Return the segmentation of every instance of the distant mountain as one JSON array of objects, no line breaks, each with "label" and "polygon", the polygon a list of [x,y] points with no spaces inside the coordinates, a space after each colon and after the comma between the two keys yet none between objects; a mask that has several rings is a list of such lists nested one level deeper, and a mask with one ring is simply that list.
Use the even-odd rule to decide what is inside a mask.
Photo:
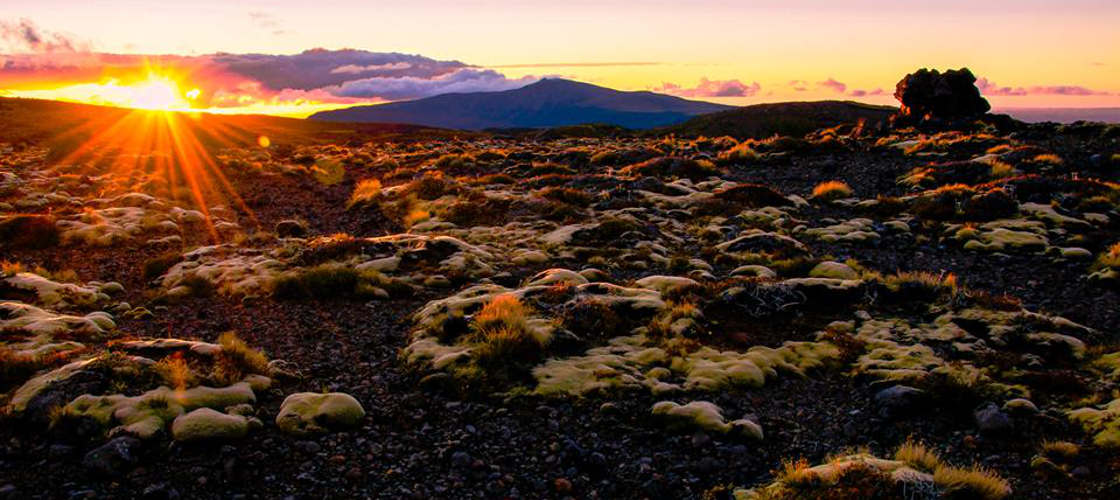
[{"label": "distant mountain", "polygon": [[845,123],[854,123],[862,119],[870,123],[885,122],[898,109],[890,106],[878,106],[848,101],[818,101],[814,102],[789,102],[752,105],[699,116],[658,132],[671,133],[691,137],[703,135],[711,137],[727,135],[740,139],[769,137],[775,135],[801,136],[812,131]]},{"label": "distant mountain", "polygon": [[536,83],[510,91],[445,94],[417,100],[357,107],[316,113],[309,119],[340,122],[404,123],[444,128],[475,130],[494,128],[541,128],[595,123],[615,125],[633,129],[645,129],[677,124],[697,115],[731,109],[730,106],[690,100],[646,91],[628,92],[562,79],[544,79]]}]

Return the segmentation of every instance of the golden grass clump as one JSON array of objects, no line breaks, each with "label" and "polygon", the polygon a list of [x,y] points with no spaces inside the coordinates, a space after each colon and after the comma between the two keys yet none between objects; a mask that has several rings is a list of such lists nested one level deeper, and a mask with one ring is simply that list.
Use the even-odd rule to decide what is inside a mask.
[{"label": "golden grass clump", "polygon": [[810,463],[803,457],[796,460],[786,459],[782,461],[781,468],[774,472],[777,481],[785,484],[792,485],[807,486],[817,481],[818,477],[810,471]]},{"label": "golden grass clump", "polygon": [[986,150],[986,154],[1001,154],[1010,152],[1014,149],[1010,144],[1004,143],[992,147]]},{"label": "golden grass clump", "polygon": [[1120,241],[1112,245],[1103,253],[1098,257],[1095,268],[1120,268]]},{"label": "golden grass clump", "polygon": [[1017,174],[1017,173],[1013,166],[1001,161],[993,161],[991,164],[990,174],[992,178],[997,179],[1011,177]]},{"label": "golden grass clump", "polygon": [[223,333],[219,336],[218,343],[222,348],[215,360],[212,377],[215,381],[229,385],[241,381],[246,376],[252,374],[269,374],[268,358],[259,351],[250,347],[233,331]]},{"label": "golden grass clump", "polygon": [[916,469],[927,472],[933,472],[943,465],[939,456],[934,452],[921,443],[908,440],[895,451],[894,459],[903,462]]},{"label": "golden grass clump", "polygon": [[1064,164],[1064,161],[1058,156],[1054,154],[1041,154],[1034,157],[1033,160],[1034,162],[1047,164],[1055,166],[1059,166]]},{"label": "golden grass clump", "polygon": [[933,473],[934,483],[945,490],[952,498],[976,498],[986,500],[1000,500],[1012,494],[1010,484],[993,471],[977,466],[968,468],[949,466],[940,466]]},{"label": "golden grass clump", "polygon": [[356,186],[347,204],[348,209],[358,206],[368,206],[376,202],[381,194],[382,185],[379,179],[370,178],[360,181]]},{"label": "golden grass clump", "polygon": [[474,326],[477,331],[483,331],[495,329],[503,326],[520,329],[527,329],[527,321],[531,310],[515,296],[510,294],[503,294],[497,296],[484,306],[474,317]]},{"label": "golden grass clump", "polygon": [[474,339],[477,343],[474,353],[481,362],[490,362],[500,360],[535,358],[541,351],[547,341],[534,334],[529,324],[529,318],[533,310],[512,294],[503,294],[495,297],[480,310],[473,318]]},{"label": "golden grass clump", "polygon": [[812,192],[812,198],[828,201],[850,197],[853,195],[853,191],[849,185],[843,181],[831,180],[819,184],[815,186]]},{"label": "golden grass clump", "polygon": [[1080,448],[1077,444],[1066,441],[1044,441],[1041,446],[1041,454],[1048,458],[1061,458],[1068,459],[1076,456],[1080,453]]},{"label": "golden grass clump", "polygon": [[168,386],[180,391],[197,384],[197,380],[193,373],[184,359],[181,353],[176,353],[159,361],[155,366],[155,370]]},{"label": "golden grass clump", "polygon": [[756,161],[759,159],[759,155],[751,146],[750,142],[744,141],[727,150],[720,152],[716,159],[721,162],[739,162]]}]

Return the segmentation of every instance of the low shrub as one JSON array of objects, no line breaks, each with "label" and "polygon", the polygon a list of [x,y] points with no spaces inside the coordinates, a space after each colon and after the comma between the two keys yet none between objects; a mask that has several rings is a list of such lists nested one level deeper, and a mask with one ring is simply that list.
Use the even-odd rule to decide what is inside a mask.
[{"label": "low shrub", "polygon": [[839,199],[851,197],[853,195],[853,191],[847,183],[841,181],[833,180],[817,184],[812,191],[812,198],[824,201],[831,201]]}]

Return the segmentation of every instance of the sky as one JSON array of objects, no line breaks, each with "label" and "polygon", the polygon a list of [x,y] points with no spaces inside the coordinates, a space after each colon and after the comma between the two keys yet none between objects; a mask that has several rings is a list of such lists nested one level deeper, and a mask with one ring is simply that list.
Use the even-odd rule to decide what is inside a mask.
[{"label": "sky", "polygon": [[1025,107],[1120,107],[1120,2],[1096,0],[915,1],[911,0],[661,1],[586,0],[548,1],[320,0],[313,2],[275,0],[160,2],[133,0],[4,0],[0,9],[0,93],[86,101],[166,102],[162,92],[177,94],[179,104],[198,108],[304,115],[314,110],[358,103],[412,99],[449,91],[481,91],[514,88],[547,76],[565,77],[625,90],[649,90],[737,105],[792,100],[848,99],[892,105],[895,82],[917,68],[969,68],[980,78],[978,85],[997,109]]}]

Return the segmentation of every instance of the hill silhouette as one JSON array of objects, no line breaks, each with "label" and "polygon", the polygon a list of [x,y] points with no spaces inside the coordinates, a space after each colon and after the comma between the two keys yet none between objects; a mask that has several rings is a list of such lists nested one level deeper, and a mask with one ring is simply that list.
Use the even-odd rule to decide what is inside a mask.
[{"label": "hill silhouette", "polygon": [[862,119],[871,124],[885,122],[898,109],[890,106],[878,106],[848,101],[814,101],[759,104],[698,116],[659,132],[672,133],[685,136],[730,136],[740,139],[769,137],[776,134],[798,137],[818,129],[845,123],[855,123]]},{"label": "hill silhouette", "polygon": [[730,106],[690,100],[646,91],[621,91],[564,79],[545,79],[527,86],[507,91],[445,94],[417,100],[365,106],[316,113],[309,119],[324,121],[404,123],[454,129],[477,130],[496,128],[543,128],[594,123],[615,125],[633,129],[649,129],[683,122],[696,115],[732,109]]}]

